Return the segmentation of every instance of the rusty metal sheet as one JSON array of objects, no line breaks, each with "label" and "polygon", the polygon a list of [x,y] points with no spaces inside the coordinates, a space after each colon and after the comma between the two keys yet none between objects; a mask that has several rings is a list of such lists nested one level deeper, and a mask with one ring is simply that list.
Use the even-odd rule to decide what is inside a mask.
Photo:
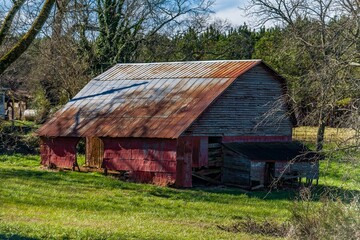
[{"label": "rusty metal sheet", "polygon": [[227,61],[178,62],[168,63],[118,64],[92,80],[51,119],[40,128],[38,132],[39,136],[56,137],[60,136],[75,137],[133,137],[156,138],[178,138],[204,110],[222,94],[232,83],[238,77],[263,61],[259,60],[232,60]]}]

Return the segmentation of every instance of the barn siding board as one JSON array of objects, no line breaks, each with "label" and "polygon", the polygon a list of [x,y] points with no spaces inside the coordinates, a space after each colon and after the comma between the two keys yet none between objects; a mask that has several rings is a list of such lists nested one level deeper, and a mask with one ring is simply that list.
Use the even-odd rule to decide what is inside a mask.
[{"label": "barn siding board", "polygon": [[90,167],[101,168],[103,159],[104,153],[103,143],[101,139],[96,137],[87,137],[86,140],[86,165]]},{"label": "barn siding board", "polygon": [[45,166],[51,166],[51,167],[55,166],[61,168],[73,168],[76,161],[76,146],[80,138],[63,137],[53,138],[46,138],[42,137],[40,145],[41,159],[41,164]]},{"label": "barn siding board", "polygon": [[264,184],[264,180],[265,176],[264,177],[265,171],[265,162],[257,162],[251,161],[251,174],[250,172],[251,177],[251,181],[257,181],[262,185]]},{"label": "barn siding board", "polygon": [[225,183],[229,183],[241,185],[250,186],[250,161],[244,156],[240,154],[235,152],[232,150],[225,147],[222,148],[223,152],[223,156],[222,177],[222,182]]},{"label": "barn siding board", "polygon": [[193,143],[192,163],[192,167],[194,168],[198,168],[203,167],[208,165],[208,138],[206,137],[192,137]]},{"label": "barn siding board", "polygon": [[194,141],[192,137],[179,137],[177,143],[177,154],[176,158],[177,166],[176,180],[175,185],[178,187],[192,187],[192,165],[193,145]]},{"label": "barn siding board", "polygon": [[176,172],[176,140],[166,139],[154,139],[132,138],[102,138],[104,145],[104,158],[102,167],[110,170],[121,171],[130,171],[129,177],[133,180],[142,182],[155,183],[163,185],[173,184],[175,182]]},{"label": "barn siding board", "polygon": [[280,107],[272,117],[264,122],[264,115],[273,109],[274,103],[283,96],[282,84],[272,75],[268,73],[262,65],[253,68],[235,80],[231,86],[227,88],[223,94],[201,114],[199,118],[191,125],[183,135],[204,136],[275,136],[284,137],[285,140],[291,139],[292,123],[287,115],[285,105]]}]

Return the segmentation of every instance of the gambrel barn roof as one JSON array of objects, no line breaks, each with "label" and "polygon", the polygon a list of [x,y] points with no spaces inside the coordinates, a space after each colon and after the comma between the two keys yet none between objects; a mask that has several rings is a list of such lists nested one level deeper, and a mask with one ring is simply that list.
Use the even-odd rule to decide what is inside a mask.
[{"label": "gambrel barn roof", "polygon": [[49,121],[40,128],[38,132],[39,136],[54,137],[85,137],[89,136],[112,137],[178,138],[204,111],[218,97],[233,83],[235,79],[256,66],[261,65],[284,84],[284,80],[260,60],[231,60],[226,61],[175,62],[163,63],[118,64],[92,80]]}]

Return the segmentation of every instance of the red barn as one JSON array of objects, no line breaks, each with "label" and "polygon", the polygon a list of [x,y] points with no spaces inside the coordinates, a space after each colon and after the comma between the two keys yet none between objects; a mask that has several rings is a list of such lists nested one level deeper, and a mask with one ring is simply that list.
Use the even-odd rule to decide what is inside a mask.
[{"label": "red barn", "polygon": [[161,63],[118,64],[92,80],[50,120],[39,129],[38,133],[41,138],[41,160],[43,165],[51,165],[64,168],[70,168],[76,165],[76,146],[80,139],[86,138],[86,162],[89,166],[118,171],[125,171],[135,181],[159,184],[174,184],[180,187],[192,187],[192,171],[216,166],[221,168],[223,165],[221,149],[211,149],[217,144],[233,142],[291,142],[293,122],[284,98],[287,92],[285,80],[260,60],[235,60],[228,61],[177,62]]}]

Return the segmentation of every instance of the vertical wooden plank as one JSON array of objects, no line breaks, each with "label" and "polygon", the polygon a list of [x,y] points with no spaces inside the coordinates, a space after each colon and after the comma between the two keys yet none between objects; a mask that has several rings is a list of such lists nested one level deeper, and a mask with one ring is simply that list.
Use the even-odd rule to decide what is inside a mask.
[{"label": "vertical wooden plank", "polygon": [[86,140],[86,162],[87,166],[98,168],[101,168],[103,160],[104,155],[103,148],[103,143],[101,139],[97,137],[87,137]]},{"label": "vertical wooden plank", "polygon": [[183,187],[192,187],[192,164],[193,146],[193,141],[191,137],[186,139],[185,144],[184,163],[184,172]]},{"label": "vertical wooden plank", "polygon": [[206,166],[208,166],[208,137],[193,136],[192,139],[193,146],[192,149],[192,167],[194,168],[198,168]]},{"label": "vertical wooden plank", "polygon": [[200,167],[207,166],[208,166],[208,137],[200,137],[200,153],[199,160]]},{"label": "vertical wooden plank", "polygon": [[200,160],[200,137],[192,137],[193,144],[192,159],[192,166],[193,168],[197,168],[201,167]]},{"label": "vertical wooden plank", "polygon": [[177,155],[176,180],[175,185],[178,187],[192,187],[192,159],[193,151],[192,153],[193,148],[192,139],[191,137],[180,137],[178,140]]},{"label": "vertical wooden plank", "polygon": [[176,168],[176,178],[175,185],[178,187],[183,187],[183,181],[184,163],[185,145],[185,141],[184,137],[180,137],[177,141],[177,145]]}]

